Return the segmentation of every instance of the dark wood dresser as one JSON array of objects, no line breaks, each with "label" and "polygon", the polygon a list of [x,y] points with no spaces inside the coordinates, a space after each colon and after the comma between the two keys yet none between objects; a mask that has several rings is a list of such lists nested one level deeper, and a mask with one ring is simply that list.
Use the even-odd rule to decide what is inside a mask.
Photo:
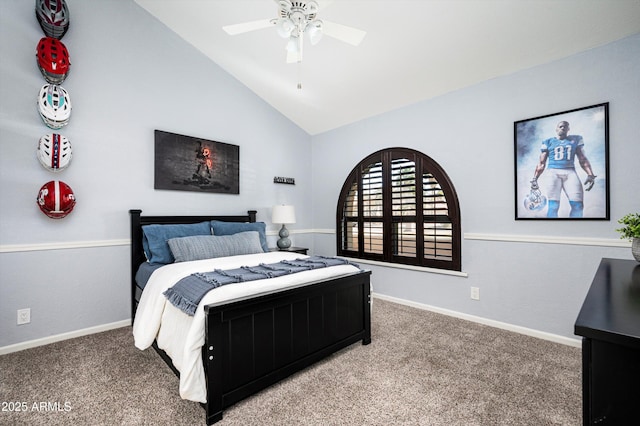
[{"label": "dark wood dresser", "polygon": [[583,337],[582,345],[583,419],[583,425],[640,425],[640,263],[630,260],[613,259],[603,258],[600,264],[576,321],[575,326],[575,334]]}]

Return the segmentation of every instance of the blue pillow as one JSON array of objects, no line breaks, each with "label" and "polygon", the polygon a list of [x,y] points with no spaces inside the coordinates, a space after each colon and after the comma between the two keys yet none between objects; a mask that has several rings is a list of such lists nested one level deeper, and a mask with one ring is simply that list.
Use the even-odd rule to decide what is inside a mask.
[{"label": "blue pillow", "polygon": [[197,260],[240,255],[259,253],[263,252],[257,231],[248,231],[225,236],[207,235],[203,235],[175,238],[169,240],[168,244],[174,257],[176,262],[192,261]]},{"label": "blue pillow", "polygon": [[264,252],[269,252],[269,248],[267,244],[266,235],[266,226],[264,222],[227,222],[214,220],[210,222],[213,235],[232,235],[240,232],[255,231],[259,232],[261,246]]},{"label": "blue pillow", "polygon": [[211,235],[211,224],[207,221],[194,224],[171,224],[163,225],[155,224],[142,226],[143,236],[143,248],[148,261],[152,263],[158,263],[167,264],[175,262],[168,243],[169,239],[174,238],[198,235]]}]

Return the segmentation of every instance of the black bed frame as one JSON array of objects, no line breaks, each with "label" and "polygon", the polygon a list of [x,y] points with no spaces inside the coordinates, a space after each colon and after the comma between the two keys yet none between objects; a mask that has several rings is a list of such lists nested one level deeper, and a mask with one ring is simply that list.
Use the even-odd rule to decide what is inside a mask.
[{"label": "black bed frame", "polygon": [[[359,341],[365,345],[371,343],[370,312],[370,270],[351,274],[269,294],[228,303],[212,304],[205,307],[205,343],[202,352],[207,387],[206,420],[208,426],[222,419],[223,409],[309,366],[339,350]],[[131,260],[132,322],[141,293],[135,282],[135,274],[140,264],[146,261],[142,246],[142,226],[149,224],[180,224],[216,220],[232,222],[256,222],[256,211],[251,210],[244,216],[141,216],[142,210],[130,210],[131,238]],[[168,356],[154,344],[155,348],[172,369],[177,374]]]}]

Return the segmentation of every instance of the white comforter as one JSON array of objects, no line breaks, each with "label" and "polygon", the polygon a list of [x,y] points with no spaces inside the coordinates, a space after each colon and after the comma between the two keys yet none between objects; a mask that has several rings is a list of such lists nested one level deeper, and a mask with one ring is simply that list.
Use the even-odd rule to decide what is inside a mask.
[{"label": "white comforter", "polygon": [[198,307],[193,317],[187,315],[169,303],[162,293],[181,279],[195,272],[208,272],[217,269],[231,269],[243,266],[253,266],[263,263],[274,263],[282,260],[306,257],[296,253],[278,252],[272,252],[170,264],[158,269],[151,276],[142,294],[133,325],[133,333],[136,347],[143,350],[151,346],[154,340],[171,357],[175,367],[180,373],[180,394],[181,398],[206,403],[206,385],[201,353],[201,349],[204,343],[204,306],[213,303],[228,301],[271,292],[288,287],[303,285],[307,283],[356,272],[357,268],[351,265],[342,265],[301,272],[276,278],[225,285],[207,293]]}]

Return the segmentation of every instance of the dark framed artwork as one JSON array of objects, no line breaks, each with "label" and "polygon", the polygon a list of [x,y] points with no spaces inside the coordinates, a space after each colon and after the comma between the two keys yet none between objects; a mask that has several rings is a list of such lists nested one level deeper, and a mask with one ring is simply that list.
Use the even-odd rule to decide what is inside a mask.
[{"label": "dark framed artwork", "polygon": [[160,189],[235,194],[239,194],[239,146],[210,140],[155,130],[155,148],[154,189]]},{"label": "dark framed artwork", "polygon": [[515,219],[566,220],[609,220],[608,113],[608,103],[595,105],[514,122],[515,168]]}]

